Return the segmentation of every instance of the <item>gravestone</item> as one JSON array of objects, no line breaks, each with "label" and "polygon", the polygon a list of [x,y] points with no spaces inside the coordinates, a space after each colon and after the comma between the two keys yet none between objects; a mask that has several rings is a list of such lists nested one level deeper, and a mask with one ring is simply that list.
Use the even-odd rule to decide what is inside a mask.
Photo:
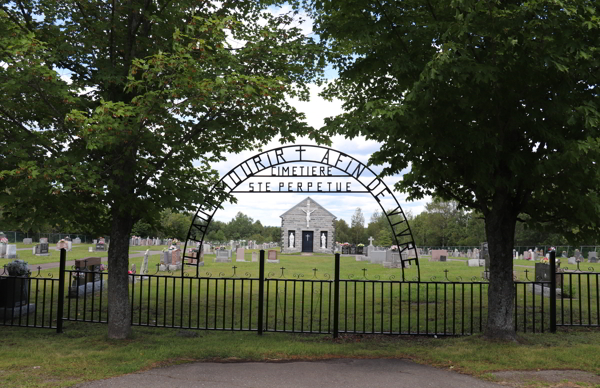
[{"label": "gravestone", "polygon": [[101,266],[102,266],[100,257],[89,257],[75,260],[74,268],[81,271],[72,273],[73,279],[71,287],[70,286],[68,296],[69,298],[84,296],[82,295],[103,291],[101,290],[106,289],[107,281],[102,279],[100,272]]},{"label": "gravestone", "polygon": [[6,258],[7,243],[3,242],[1,243],[0,244],[0,258]]},{"label": "gravestone", "polygon": [[268,253],[268,257],[267,262],[270,263],[279,263],[279,261],[276,250],[269,250]]},{"label": "gravestone", "polygon": [[432,250],[431,255],[431,259],[428,261],[433,261],[435,262],[440,261],[440,258],[442,255],[446,257],[448,256],[448,254],[447,250]]},{"label": "gravestone", "polygon": [[222,263],[231,262],[230,255],[230,251],[223,249],[220,249],[216,250],[216,256],[214,261],[220,263]]},{"label": "gravestone", "polygon": [[385,250],[377,250],[375,249],[370,252],[368,259],[371,263],[376,264],[382,264],[386,261],[387,255],[387,251]]},{"label": "gravestone", "polygon": [[17,257],[17,255],[16,244],[7,244],[6,253],[6,257],[9,259],[16,259]]},{"label": "gravestone", "polygon": [[574,256],[577,262],[581,262],[583,261],[583,257],[580,252],[579,249],[576,249],[574,253]]},{"label": "gravestone", "polygon": [[597,252],[593,251],[589,251],[591,252],[588,252],[588,263],[598,263],[598,261]]},{"label": "gravestone", "polygon": [[23,240],[23,244],[29,245],[33,243],[32,238],[24,238]]},{"label": "gravestone", "polygon": [[[549,282],[551,278],[550,264],[540,263],[535,263],[535,282]],[[556,287],[560,287],[562,283],[562,276],[556,273]],[[560,267],[560,260],[556,264],[556,270],[558,271]]]},{"label": "gravestone", "polygon": [[253,253],[252,251],[252,262],[258,262],[259,257],[258,252],[254,251]]},{"label": "gravestone", "polygon": [[35,246],[35,254],[39,256],[48,256],[49,254],[49,250],[48,243],[40,243]]},{"label": "gravestone", "polygon": [[577,265],[578,262],[577,261],[575,257],[574,256],[569,258],[568,259],[568,264],[573,265]]},{"label": "gravestone", "polygon": [[490,258],[488,248],[488,243],[484,241],[481,245],[480,255],[478,258],[481,260],[479,261],[483,260],[486,271],[489,271],[490,265]]},{"label": "gravestone", "polygon": [[77,237],[73,240],[73,244],[81,244],[81,239],[78,237]]},{"label": "gravestone", "polygon": [[170,260],[169,270],[172,271],[176,271],[181,270],[182,267],[181,262],[181,249],[177,248],[178,249],[169,249],[171,261]]},{"label": "gravestone", "polygon": [[470,259],[468,260],[467,261],[467,265],[470,267],[477,267],[481,266],[480,264],[480,260],[478,259]]},{"label": "gravestone", "polygon": [[562,255],[560,255],[564,258],[567,258],[568,256],[566,251],[562,251]]},{"label": "gravestone", "polygon": [[48,238],[40,238],[39,241],[41,243],[48,243]]},{"label": "gravestone", "polygon": [[236,262],[245,262],[245,249],[242,247],[240,247],[236,249]]},{"label": "gravestone", "polygon": [[446,261],[446,256],[442,255],[440,257],[440,262],[446,262],[447,260]]},{"label": "gravestone", "polygon": [[168,250],[164,250],[160,256],[160,265],[159,270],[162,271],[166,271],[169,264],[170,258],[170,254]]}]

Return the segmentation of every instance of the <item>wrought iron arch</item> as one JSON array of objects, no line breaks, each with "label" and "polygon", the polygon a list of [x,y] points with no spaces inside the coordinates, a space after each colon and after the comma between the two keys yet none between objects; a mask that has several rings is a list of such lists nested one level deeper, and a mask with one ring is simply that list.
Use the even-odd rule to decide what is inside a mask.
[{"label": "wrought iron arch", "polygon": [[[265,193],[261,191],[235,191],[238,187],[249,179],[258,176],[266,177],[269,175],[256,175],[263,171],[286,164],[302,162],[318,164],[334,168],[345,174],[339,175],[328,175],[332,177],[351,177],[363,187],[365,191],[353,191],[349,193],[370,193],[377,202],[388,221],[394,235],[394,239],[398,248],[402,267],[402,279],[405,280],[405,263],[415,262],[417,270],[417,277],[420,281],[420,272],[418,254],[412,233],[405,214],[393,193],[384,182],[369,167],[350,155],[329,147],[310,145],[291,145],[280,147],[259,153],[240,163],[221,178],[219,182],[212,187],[210,191],[223,191],[229,193]],[[198,264],[203,246],[203,241],[209,225],[223,201],[215,201],[211,200],[203,201],[199,206],[190,226],[185,244],[183,266],[197,266],[196,276],[199,277],[199,265],[185,263],[185,259],[194,259]],[[321,160],[302,159],[302,153],[310,150],[323,152]],[[393,199],[396,207],[392,210],[386,210],[380,200],[387,195]],[[187,250],[188,241],[199,243],[199,248],[195,255],[188,255]],[[373,175],[373,180],[366,184],[359,179],[365,170]],[[299,191],[310,193],[348,193],[339,191],[324,191]],[[414,250],[414,257],[402,258],[402,252]],[[291,149],[298,153],[297,158],[290,158],[290,154],[285,152]],[[305,175],[301,174],[291,176],[295,178],[314,177],[314,175]],[[339,164],[348,163],[345,168]],[[288,191],[272,191],[276,192],[290,192]],[[298,193],[297,190],[290,193]],[[184,272],[182,268],[182,277]]]}]

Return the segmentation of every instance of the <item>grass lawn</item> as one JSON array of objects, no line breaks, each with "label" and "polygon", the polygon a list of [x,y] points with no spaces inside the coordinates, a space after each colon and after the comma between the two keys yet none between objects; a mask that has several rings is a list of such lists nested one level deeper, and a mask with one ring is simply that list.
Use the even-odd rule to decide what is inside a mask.
[{"label": "grass lawn", "polygon": [[71,322],[66,322],[63,335],[42,329],[2,328],[0,339],[0,385],[4,387],[67,387],[86,381],[106,378],[166,365],[205,360],[243,361],[309,360],[335,358],[404,358],[485,378],[492,371],[513,370],[577,369],[600,374],[600,333],[596,330],[567,330],[554,334],[522,334],[518,343],[501,343],[489,342],[478,336],[444,338],[393,336],[341,336],[336,341],[329,335],[314,335],[269,333],[259,336],[255,333],[242,332],[186,331],[134,327],[134,338],[123,341],[108,340],[106,336],[106,325]]}]

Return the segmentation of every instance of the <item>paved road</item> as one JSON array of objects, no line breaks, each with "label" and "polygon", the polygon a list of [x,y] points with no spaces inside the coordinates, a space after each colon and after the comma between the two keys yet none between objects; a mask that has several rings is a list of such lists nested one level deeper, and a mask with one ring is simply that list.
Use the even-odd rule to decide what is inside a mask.
[{"label": "paved road", "polygon": [[297,388],[330,387],[358,388],[379,387],[410,388],[420,387],[453,388],[495,388],[503,386],[450,371],[414,363],[408,360],[388,359],[336,359],[326,361],[304,362],[252,363],[225,363],[201,362],[153,369],[148,371],[77,385],[82,388],[120,387],[137,388],[184,388],[193,387],[230,388],[248,387],[267,388]]}]

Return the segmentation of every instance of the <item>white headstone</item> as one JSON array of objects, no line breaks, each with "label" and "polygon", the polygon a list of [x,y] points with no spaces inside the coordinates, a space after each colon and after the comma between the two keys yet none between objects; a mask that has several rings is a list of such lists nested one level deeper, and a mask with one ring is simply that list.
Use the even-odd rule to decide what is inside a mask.
[{"label": "white headstone", "polygon": [[7,252],[6,254],[8,259],[15,259],[17,256],[16,244],[8,244],[7,247]]}]

